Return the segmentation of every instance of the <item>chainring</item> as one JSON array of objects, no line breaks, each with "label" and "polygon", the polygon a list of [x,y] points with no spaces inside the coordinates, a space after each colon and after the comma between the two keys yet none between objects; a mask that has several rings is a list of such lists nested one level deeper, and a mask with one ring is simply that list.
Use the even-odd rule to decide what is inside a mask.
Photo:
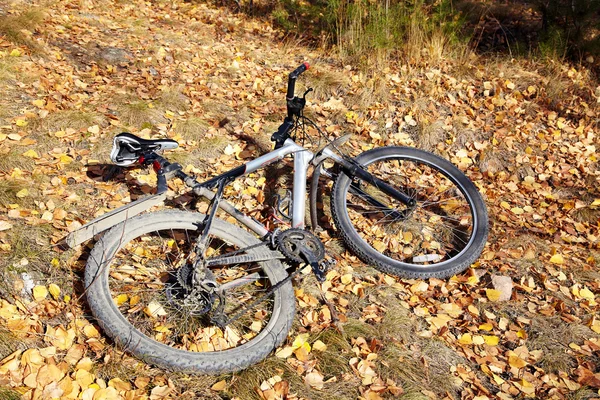
[{"label": "chainring", "polygon": [[300,249],[302,245],[314,253],[315,256],[319,261],[325,257],[325,249],[323,244],[315,235],[308,231],[297,228],[292,228],[281,232],[275,237],[278,250],[289,259],[295,262],[302,263],[306,261],[302,257]]}]

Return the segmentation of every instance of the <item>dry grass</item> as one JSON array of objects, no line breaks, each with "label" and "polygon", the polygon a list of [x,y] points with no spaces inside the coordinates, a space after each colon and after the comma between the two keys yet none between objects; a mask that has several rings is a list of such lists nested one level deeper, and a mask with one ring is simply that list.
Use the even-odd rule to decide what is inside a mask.
[{"label": "dry grass", "polygon": [[198,375],[191,375],[180,373],[171,373],[169,377],[177,389],[179,396],[184,399],[190,398],[199,399],[222,399],[216,392],[210,390],[210,387],[220,379],[217,377],[205,375],[200,376]]},{"label": "dry grass", "polygon": [[[345,73],[334,73],[328,70],[322,69],[310,74],[306,74],[305,86],[315,89],[309,96],[313,101],[326,101],[331,97],[337,97],[342,95],[345,93],[350,82]],[[299,94],[304,91],[298,90]]]},{"label": "dry grass", "polygon": [[97,377],[102,379],[109,380],[115,378],[119,378],[126,382],[131,382],[136,378],[142,376],[152,376],[148,374],[147,367],[139,361],[126,355],[115,348],[109,346],[104,355],[104,362],[94,364],[94,372]]},{"label": "dry grass", "polygon": [[[3,359],[12,353],[17,350],[26,348],[26,344],[24,343],[22,339],[16,336],[8,330],[3,327],[0,327],[0,359]],[[2,394],[0,391],[0,399],[3,399]]]},{"label": "dry grass", "polygon": [[410,343],[416,333],[419,322],[413,317],[411,317],[408,311],[398,303],[397,299],[392,298],[384,303],[387,305],[385,315],[382,323],[377,326],[378,333],[385,341],[388,338],[392,338],[400,341],[404,343]]},{"label": "dry grass", "polygon": [[35,43],[31,38],[31,32],[33,31],[44,21],[46,14],[44,10],[40,8],[30,8],[18,14],[7,16],[1,19],[0,20],[0,33],[13,43],[22,45],[26,45],[32,48],[36,47]]},{"label": "dry grass", "polygon": [[312,353],[318,361],[319,370],[323,373],[325,379],[345,373],[350,371],[349,360],[355,355],[352,351],[352,347],[347,340],[345,334],[331,328],[329,328],[309,338],[311,343],[317,340],[322,341],[328,348],[324,351],[315,351]]},{"label": "dry grass", "polygon": [[118,109],[118,116],[121,123],[125,126],[139,129],[150,128],[160,123],[166,123],[167,121],[162,111],[158,109],[151,103],[141,100],[126,100],[124,101],[117,101],[116,104],[119,104]]},{"label": "dry grass", "polygon": [[572,214],[575,221],[583,223],[587,223],[593,225],[597,224],[600,219],[600,209],[588,207],[579,208],[574,210]]},{"label": "dry grass", "polygon": [[49,114],[46,118],[33,120],[30,125],[32,130],[37,131],[44,131],[42,133],[54,133],[58,131],[65,130],[69,128],[77,131],[84,130],[91,126],[98,125],[104,125],[105,119],[102,115],[95,113],[88,112],[80,110],[66,110],[62,111],[59,111]]},{"label": "dry grass", "polygon": [[[198,130],[196,133],[197,136],[192,140],[197,141],[191,150],[180,151],[176,151],[169,154],[169,159],[173,162],[177,162],[183,165],[191,164],[197,167],[205,167],[211,165],[213,159],[221,154],[229,142],[228,138],[223,136],[215,136],[207,138],[202,138],[201,134]],[[189,126],[182,128],[189,131],[187,134],[182,134],[183,137],[194,135],[193,130],[196,129],[200,130],[204,124],[195,125],[194,121],[194,128]]]},{"label": "dry grass", "polygon": [[422,122],[416,138],[417,147],[429,151],[437,151],[437,145],[445,140],[447,133],[443,130],[444,122],[442,121],[436,121],[430,124]]},{"label": "dry grass", "polygon": [[[7,208],[9,204],[18,204],[22,202],[16,195],[18,192],[31,186],[29,182],[25,180],[19,179],[0,179],[0,206]],[[9,171],[12,167],[11,163],[0,162],[0,171],[5,172]],[[4,159],[0,157],[0,160],[4,161]]]},{"label": "dry grass", "polygon": [[376,336],[377,332],[375,327],[358,319],[354,318],[349,318],[343,325],[344,334],[347,339],[354,338],[362,337],[367,338],[372,338]]},{"label": "dry grass", "polygon": [[16,68],[15,68],[18,59],[15,57],[4,57],[0,59],[0,83],[11,82],[15,78],[16,74]]},{"label": "dry grass", "polygon": [[0,399],[5,400],[21,400],[22,398],[21,394],[18,392],[12,389],[5,387],[0,386]]},{"label": "dry grass", "polygon": [[440,394],[447,392],[453,392],[457,389],[450,371],[450,367],[466,361],[444,343],[436,339],[419,339],[410,348],[396,343],[388,343],[379,354],[381,358],[381,367],[380,372],[383,379],[392,379],[400,384],[406,392],[405,396],[418,396],[423,388]]},{"label": "dry grass", "polygon": [[569,400],[591,400],[598,399],[598,392],[585,386],[575,391],[568,394],[566,398]]},{"label": "dry grass", "polygon": [[56,255],[51,249],[49,240],[52,229],[52,225],[46,224],[31,226],[20,224],[15,224],[10,231],[10,237],[8,242],[11,246],[10,254],[0,260],[0,271],[9,268],[25,259],[29,262],[23,268],[15,266],[15,272],[30,272],[36,270],[44,274],[52,274],[50,261]]},{"label": "dry grass", "polygon": [[190,101],[188,97],[183,94],[183,86],[173,87],[164,89],[161,94],[158,100],[157,99],[157,104],[167,110],[174,112],[187,110],[190,106]]},{"label": "dry grass", "polygon": [[256,390],[263,381],[278,375],[289,382],[291,391],[306,390],[302,379],[285,360],[275,357],[269,357],[263,361],[245,370],[233,375],[227,391],[228,395],[237,397],[241,399],[261,399]]},{"label": "dry grass", "polygon": [[346,102],[347,104],[356,105],[365,110],[369,106],[375,103],[380,103],[384,104],[389,102],[391,95],[385,78],[378,76],[374,76],[367,80],[354,94],[350,95]]},{"label": "dry grass", "polygon": [[[175,132],[181,135],[184,139],[189,140],[199,141],[205,139],[206,134],[210,126],[208,122],[200,118],[196,117],[192,117],[182,121],[178,121],[174,128]],[[199,147],[201,144],[199,142]]]},{"label": "dry grass", "polygon": [[535,316],[532,320],[528,333],[529,335],[526,343],[528,350],[542,350],[543,354],[538,363],[541,368],[547,373],[567,371],[577,366],[577,361],[574,356],[569,354],[569,343],[582,344],[584,340],[596,335],[587,326],[579,324],[565,322],[559,317],[555,317]]}]

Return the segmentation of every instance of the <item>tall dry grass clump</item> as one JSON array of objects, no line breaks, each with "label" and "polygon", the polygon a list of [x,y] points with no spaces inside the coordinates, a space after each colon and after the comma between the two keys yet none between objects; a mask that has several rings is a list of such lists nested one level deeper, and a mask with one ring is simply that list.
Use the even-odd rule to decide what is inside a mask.
[{"label": "tall dry grass clump", "polygon": [[462,57],[468,53],[467,38],[460,38],[460,31],[463,21],[461,15],[454,10],[450,1],[444,0],[433,3],[422,0],[418,0],[413,3],[397,0],[372,1],[366,0],[333,0],[328,3],[328,11],[330,28],[335,38],[335,44],[340,54],[366,65],[384,67],[387,62],[400,61],[410,64],[416,64],[424,61],[436,64],[440,63],[445,57]]}]

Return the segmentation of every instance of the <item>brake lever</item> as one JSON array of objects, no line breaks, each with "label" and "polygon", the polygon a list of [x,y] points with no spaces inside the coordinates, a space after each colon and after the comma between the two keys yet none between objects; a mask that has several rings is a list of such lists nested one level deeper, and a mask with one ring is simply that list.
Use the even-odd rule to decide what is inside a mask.
[{"label": "brake lever", "polygon": [[304,101],[306,99],[306,95],[314,90],[313,88],[309,88],[304,92],[303,97]]}]

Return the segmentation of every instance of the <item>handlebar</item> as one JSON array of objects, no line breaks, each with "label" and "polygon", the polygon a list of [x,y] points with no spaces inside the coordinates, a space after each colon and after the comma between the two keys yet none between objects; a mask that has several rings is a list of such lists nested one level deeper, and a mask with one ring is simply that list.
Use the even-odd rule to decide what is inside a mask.
[{"label": "handlebar", "polygon": [[310,66],[309,66],[308,62],[304,62],[297,68],[292,72],[289,75],[288,81],[287,96],[286,94],[287,100],[291,100],[294,98],[295,86],[296,79],[300,76],[299,75],[308,70]]}]

